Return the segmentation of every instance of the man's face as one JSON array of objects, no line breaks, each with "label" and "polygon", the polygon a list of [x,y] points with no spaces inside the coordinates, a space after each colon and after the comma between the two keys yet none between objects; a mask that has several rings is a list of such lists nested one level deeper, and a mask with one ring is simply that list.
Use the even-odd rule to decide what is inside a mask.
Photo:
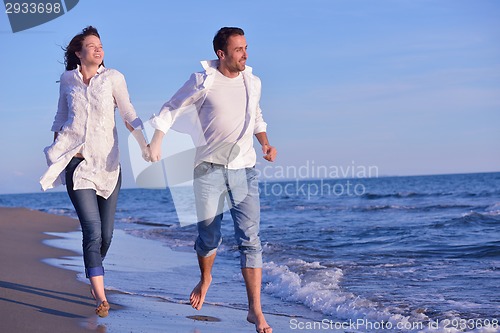
[{"label": "man's face", "polygon": [[247,58],[247,46],[245,37],[241,35],[233,35],[228,38],[227,52],[223,52],[223,54],[219,61],[223,62],[225,67],[232,72],[240,72],[244,70]]}]

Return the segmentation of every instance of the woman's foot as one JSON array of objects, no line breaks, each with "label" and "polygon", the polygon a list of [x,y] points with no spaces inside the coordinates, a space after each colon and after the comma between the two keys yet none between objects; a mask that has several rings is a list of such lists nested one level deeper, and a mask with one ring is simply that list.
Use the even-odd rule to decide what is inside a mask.
[{"label": "woman's foot", "polygon": [[91,291],[92,295],[96,301],[96,306],[95,313],[100,317],[107,317],[110,307],[105,294],[104,283],[104,279],[102,275],[97,275],[99,276],[94,276],[90,277]]},{"label": "woman's foot", "polygon": [[259,313],[259,314],[249,311],[247,318],[247,321],[255,325],[256,331],[258,333],[272,333],[272,328],[268,325],[262,312]]},{"label": "woman's foot", "polygon": [[101,303],[96,309],[95,311],[98,316],[102,318],[107,317],[109,313],[110,306],[108,302],[105,300],[101,302]]}]

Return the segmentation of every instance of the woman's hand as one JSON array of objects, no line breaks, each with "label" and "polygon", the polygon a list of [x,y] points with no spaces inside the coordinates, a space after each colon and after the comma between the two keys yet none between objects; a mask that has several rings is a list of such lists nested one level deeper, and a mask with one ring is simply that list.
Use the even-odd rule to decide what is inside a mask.
[{"label": "woman's hand", "polygon": [[142,157],[146,162],[150,162],[151,160],[151,153],[149,147],[147,143],[144,135],[142,129],[138,128],[131,132],[134,137],[138,143],[142,153]]}]

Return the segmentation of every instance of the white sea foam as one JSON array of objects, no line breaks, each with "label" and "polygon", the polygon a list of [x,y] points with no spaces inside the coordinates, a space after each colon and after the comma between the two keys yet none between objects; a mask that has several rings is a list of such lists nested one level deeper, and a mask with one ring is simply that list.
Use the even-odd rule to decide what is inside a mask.
[{"label": "white sea foam", "polygon": [[[470,327],[470,329],[458,329],[452,324],[468,322],[460,318],[457,312],[446,313],[439,319],[434,319],[427,316],[424,309],[417,309],[408,314],[401,309],[393,307],[389,308],[375,302],[356,295],[343,289],[341,283],[344,276],[342,269],[333,267],[327,267],[317,262],[307,262],[299,259],[295,259],[282,264],[271,262],[265,263],[263,279],[265,292],[286,301],[303,304],[313,310],[332,317],[337,321],[352,321],[365,323],[369,326],[375,324],[385,323],[392,329],[373,329],[358,326],[356,332],[392,332],[396,331],[403,332],[447,333],[460,332],[468,332],[481,333],[500,332],[498,325],[487,327]],[[477,304],[468,304],[464,307],[473,307]]]},{"label": "white sea foam", "polygon": [[493,216],[500,215],[500,202],[498,202],[490,206],[486,209],[487,213],[486,211],[485,215],[489,215]]},{"label": "white sea foam", "polygon": [[56,215],[69,216],[73,218],[77,217],[76,216],[76,212],[75,214],[74,210],[63,208],[49,208],[45,210],[47,213]]},{"label": "white sea foam", "polygon": [[396,309],[389,309],[371,300],[365,299],[345,290],[341,286],[341,282],[344,276],[343,271],[339,268],[326,267],[317,262],[307,262],[300,260],[294,260],[282,265],[271,262],[264,264],[264,292],[268,293],[287,301],[304,304],[312,310],[342,320],[353,320],[362,319],[374,322],[387,322],[404,324],[416,320],[423,321],[428,320],[427,315],[420,313],[415,313],[410,316],[405,316]]}]

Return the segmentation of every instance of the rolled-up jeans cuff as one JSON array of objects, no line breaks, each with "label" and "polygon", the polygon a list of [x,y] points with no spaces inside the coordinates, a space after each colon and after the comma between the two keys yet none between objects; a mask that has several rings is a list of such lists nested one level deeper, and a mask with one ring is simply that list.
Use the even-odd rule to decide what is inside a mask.
[{"label": "rolled-up jeans cuff", "polygon": [[262,257],[261,253],[258,253],[249,255],[244,254],[240,254],[240,260],[241,268],[262,268],[263,264]]},{"label": "rolled-up jeans cuff", "polygon": [[103,276],[104,274],[104,269],[101,265],[100,267],[96,267],[88,268],[85,269],[86,277],[88,278],[98,276]]},{"label": "rolled-up jeans cuff", "polygon": [[196,242],[194,248],[198,256],[203,257],[209,257],[213,255],[217,252],[217,248],[213,249],[208,251],[200,249],[196,246]]}]

